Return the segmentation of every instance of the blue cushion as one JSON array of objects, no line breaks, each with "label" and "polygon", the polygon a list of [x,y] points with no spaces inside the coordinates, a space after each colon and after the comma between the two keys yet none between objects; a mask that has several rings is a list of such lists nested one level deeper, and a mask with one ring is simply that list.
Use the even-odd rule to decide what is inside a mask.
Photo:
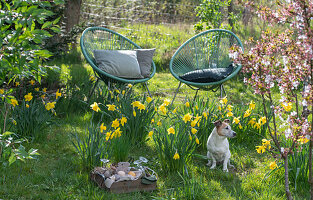
[{"label": "blue cushion", "polygon": [[233,64],[232,64],[228,66],[230,67],[224,68],[213,68],[197,70],[191,71],[184,74],[180,76],[179,77],[184,80],[192,82],[203,83],[216,82],[226,78],[228,76],[232,73],[233,69]]}]

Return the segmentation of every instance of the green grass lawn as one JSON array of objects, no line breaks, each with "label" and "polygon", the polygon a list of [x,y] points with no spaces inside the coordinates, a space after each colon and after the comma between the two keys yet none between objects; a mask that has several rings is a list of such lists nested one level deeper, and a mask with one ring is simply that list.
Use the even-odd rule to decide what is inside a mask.
[{"label": "green grass lawn", "polygon": [[[31,160],[24,163],[18,162],[7,168],[1,168],[0,175],[0,199],[7,199],[128,199],[230,199],[284,199],[284,189],[282,177],[283,169],[280,170],[268,177],[270,157],[265,155],[259,155],[255,150],[256,144],[241,144],[233,145],[230,139],[232,156],[231,161],[235,168],[228,173],[224,173],[219,165],[216,170],[210,170],[206,165],[207,160],[195,155],[189,165],[189,178],[182,179],[178,173],[164,173],[159,167],[153,141],[149,139],[144,146],[131,148],[130,156],[136,160],[139,156],[144,156],[150,161],[149,166],[157,171],[159,178],[156,191],[150,192],[138,192],[127,194],[112,194],[98,188],[89,178],[89,172],[82,170],[79,164],[79,158],[72,144],[71,134],[74,128],[83,133],[91,115],[88,105],[81,103],[90,89],[91,85],[87,84],[91,71],[89,66],[79,61],[73,64],[59,60],[56,64],[61,67],[61,74],[50,73],[45,83],[49,85],[58,80],[61,84],[78,88],[78,93],[73,96],[78,100],[58,109],[59,116],[52,125],[42,131],[46,139],[35,143],[30,143],[26,145],[38,149],[41,155],[35,160]],[[170,73],[156,73],[154,78],[149,81],[149,87],[154,97],[171,99],[179,82],[173,78]],[[253,95],[253,91],[243,84],[241,75],[225,84],[228,98],[234,105],[246,104],[253,99],[258,102],[257,97]],[[182,104],[186,97],[193,98],[194,92],[188,87],[184,85],[181,89],[175,102],[175,106]],[[201,91],[198,95],[212,99],[218,99],[219,93]],[[297,200],[307,198],[306,194],[299,192],[293,192]],[[135,93],[142,93],[147,91],[139,85],[135,87]],[[206,150],[197,150],[197,155],[206,155]],[[100,84],[100,88],[105,90],[105,86]],[[80,109],[84,106],[88,109]],[[248,137],[255,137],[253,134]]]}]

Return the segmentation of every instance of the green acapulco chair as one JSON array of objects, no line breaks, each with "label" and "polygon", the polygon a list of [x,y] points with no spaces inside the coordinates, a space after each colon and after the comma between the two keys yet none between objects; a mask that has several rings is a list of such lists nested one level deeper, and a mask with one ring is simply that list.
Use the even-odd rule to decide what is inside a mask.
[{"label": "green acapulco chair", "polygon": [[226,93],[223,87],[224,82],[234,77],[239,72],[242,67],[241,65],[234,65],[229,55],[229,51],[232,47],[237,46],[244,50],[241,42],[237,36],[233,33],[231,31],[219,29],[211,29],[198,34],[186,41],[175,53],[170,62],[170,71],[174,77],[180,81],[179,85],[174,95],[172,102],[172,105],[182,83],[197,91],[194,98],[195,98],[200,89],[217,91],[217,89],[221,89],[221,98],[224,90],[225,96]]},{"label": "green acapulco chair", "polygon": [[151,72],[149,77],[140,79],[130,79],[118,77],[105,72],[98,67],[95,60],[93,52],[95,50],[126,50],[141,49],[141,47],[136,44],[132,41],[124,36],[118,33],[103,27],[89,27],[83,31],[82,35],[80,39],[80,43],[82,52],[87,61],[91,66],[97,78],[97,80],[89,96],[91,96],[100,79],[105,82],[106,85],[110,88],[110,83],[130,83],[134,85],[138,83],[143,83],[147,89],[150,96],[151,94],[148,87],[146,82],[154,76],[156,69],[154,62],[152,60]]}]

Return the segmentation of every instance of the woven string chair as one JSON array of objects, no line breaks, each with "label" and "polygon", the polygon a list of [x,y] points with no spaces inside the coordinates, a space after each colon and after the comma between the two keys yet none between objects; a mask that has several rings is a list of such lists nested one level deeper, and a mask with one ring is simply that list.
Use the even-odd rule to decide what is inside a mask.
[{"label": "woven string chair", "polygon": [[110,89],[110,84],[115,83],[130,83],[132,84],[143,83],[147,89],[150,96],[151,94],[148,87],[146,82],[154,76],[156,69],[154,62],[152,62],[151,71],[149,78],[137,79],[130,79],[117,77],[113,75],[109,74],[98,68],[97,64],[96,64],[93,52],[95,50],[126,50],[141,49],[141,47],[136,44],[129,39],[122,35],[118,33],[108,29],[101,27],[89,27],[83,31],[82,35],[80,39],[80,43],[82,52],[87,61],[91,66],[97,78],[97,80],[89,96],[91,96],[100,79],[105,82]]},{"label": "woven string chair", "polygon": [[[196,92],[195,97],[200,89],[217,91],[216,90],[221,89],[221,98],[224,90],[225,96],[226,94],[222,84],[236,75],[240,70],[242,66],[240,65],[233,65],[230,57],[229,56],[229,51],[232,47],[237,46],[243,50],[243,45],[237,36],[233,33],[231,31],[218,29],[213,29],[198,34],[186,41],[174,54],[170,62],[170,71],[174,77],[180,81],[179,85],[174,95],[172,102],[173,103],[176,96],[182,83],[184,83],[197,91]],[[227,72],[217,80],[214,74],[210,74],[211,79],[203,78],[203,74],[207,73],[211,73],[215,70],[221,70]],[[192,81],[182,78],[190,73],[195,79],[202,78],[201,81],[193,80]],[[218,69],[223,68],[225,69]]]}]

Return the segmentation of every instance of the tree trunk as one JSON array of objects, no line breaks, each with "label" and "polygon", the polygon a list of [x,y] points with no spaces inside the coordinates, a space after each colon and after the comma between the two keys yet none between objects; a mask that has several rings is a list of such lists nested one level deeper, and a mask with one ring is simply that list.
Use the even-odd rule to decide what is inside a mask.
[{"label": "tree trunk", "polygon": [[66,31],[67,33],[70,32],[75,25],[79,24],[80,15],[80,11],[82,2],[82,0],[67,0],[66,3],[65,13]]},{"label": "tree trunk", "polygon": [[289,187],[289,182],[288,167],[288,155],[284,155],[283,158],[284,158],[284,162],[285,176],[285,187],[286,197],[288,200],[292,200],[293,198],[292,199],[291,193]]},{"label": "tree trunk", "polygon": [[312,154],[313,142],[312,138],[310,138],[309,151],[309,159],[308,163],[309,171],[309,181],[308,179],[310,186],[310,199],[313,200],[313,182],[312,167]]},{"label": "tree trunk", "polygon": [[232,18],[231,20],[231,15],[229,14],[233,13],[233,0],[232,0],[229,2],[228,9],[228,22],[231,27],[231,31],[234,32],[234,26]]}]

